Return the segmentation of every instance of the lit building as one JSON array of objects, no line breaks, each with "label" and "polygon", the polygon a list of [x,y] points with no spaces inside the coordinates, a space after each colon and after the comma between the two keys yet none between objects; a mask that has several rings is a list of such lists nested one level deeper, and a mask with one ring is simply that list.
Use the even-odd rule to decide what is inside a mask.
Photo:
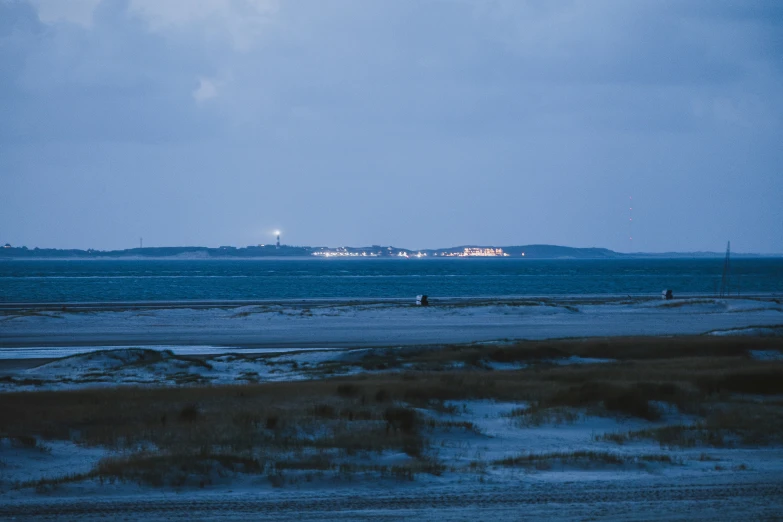
[{"label": "lit building", "polygon": [[313,256],[324,257],[328,258],[333,257],[378,257],[381,253],[363,251],[359,252],[355,252],[349,251],[343,247],[339,247],[333,250],[325,249],[312,253]]},{"label": "lit building", "polygon": [[504,252],[501,248],[491,248],[469,247],[465,247],[462,252],[448,252],[441,254],[441,256],[450,257],[509,257],[509,254]]}]

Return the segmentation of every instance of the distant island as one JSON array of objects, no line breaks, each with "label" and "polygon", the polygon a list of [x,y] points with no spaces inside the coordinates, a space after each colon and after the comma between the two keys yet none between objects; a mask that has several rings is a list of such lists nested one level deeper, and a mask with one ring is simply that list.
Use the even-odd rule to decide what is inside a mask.
[{"label": "distant island", "polygon": [[[278,245],[259,245],[242,247],[226,246],[215,248],[193,246],[132,248],[123,250],[62,249],[17,247],[7,244],[0,251],[0,260],[17,259],[138,259],[142,258],[201,259],[271,258],[276,257],[363,258],[513,258],[536,259],[611,259],[634,258],[687,258],[702,257],[706,258],[723,257],[723,253],[714,252],[666,253],[620,253],[604,248],[578,248],[552,245],[486,246],[470,245],[447,248],[414,250],[389,246],[374,245],[367,247],[321,247]],[[732,254],[733,256],[746,257],[762,257],[757,254]]]}]

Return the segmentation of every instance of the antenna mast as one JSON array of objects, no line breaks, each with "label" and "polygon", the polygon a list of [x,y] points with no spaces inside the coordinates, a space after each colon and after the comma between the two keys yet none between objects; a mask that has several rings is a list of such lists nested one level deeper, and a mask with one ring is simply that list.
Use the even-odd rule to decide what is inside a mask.
[{"label": "antenna mast", "polygon": [[629,196],[629,247],[630,247],[629,251],[633,253],[633,245],[632,240],[633,242],[632,223],[632,213],[633,207],[632,196]]},{"label": "antenna mast", "polygon": [[725,257],[722,277],[720,293],[720,297],[728,296],[730,291],[730,249],[730,240],[727,245],[726,255]]}]

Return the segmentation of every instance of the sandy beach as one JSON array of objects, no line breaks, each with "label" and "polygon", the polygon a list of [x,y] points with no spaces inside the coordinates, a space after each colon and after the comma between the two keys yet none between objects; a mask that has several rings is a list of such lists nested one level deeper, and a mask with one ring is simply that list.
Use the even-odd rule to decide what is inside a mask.
[{"label": "sandy beach", "polygon": [[567,520],[597,515],[610,520],[661,519],[770,518],[782,510],[780,375],[783,370],[783,306],[776,298],[720,299],[701,297],[675,300],[603,298],[444,302],[421,308],[406,302],[331,302],[160,304],[128,304],[5,308],[0,323],[0,516],[22,520],[97,520],[111,514],[153,520],[180,518],[238,520],[264,513],[268,519],[345,520],[391,520],[401,516],[445,520],[541,518]]},{"label": "sandy beach", "polygon": [[[93,306],[89,308],[39,309],[32,307],[2,311],[0,318],[0,358],[11,349],[36,348],[39,357],[46,357],[45,349],[123,346],[212,346],[216,353],[225,349],[344,348],[379,346],[400,346],[604,336],[692,335],[712,333],[753,333],[768,335],[779,333],[783,324],[783,306],[778,298],[736,299],[696,298],[665,301],[658,299],[582,299],[525,300],[446,302],[420,307],[403,302],[321,302],[245,305],[238,306],[222,303],[191,308],[161,305],[139,308],[133,305]],[[52,355],[70,353],[61,349]]]}]

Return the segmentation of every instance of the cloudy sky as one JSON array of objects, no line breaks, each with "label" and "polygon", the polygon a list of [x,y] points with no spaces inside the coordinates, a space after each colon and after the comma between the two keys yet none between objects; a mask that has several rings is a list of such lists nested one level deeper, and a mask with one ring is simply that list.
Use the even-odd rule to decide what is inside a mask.
[{"label": "cloudy sky", "polygon": [[[113,249],[146,245],[245,245],[272,242],[271,231],[280,227],[285,244],[346,246],[385,244],[413,248],[477,244],[511,245],[537,243],[606,247],[621,251],[721,251],[729,239],[734,249],[746,252],[783,252],[783,1],[707,0],[0,0],[0,241],[17,245]],[[633,228],[629,227],[629,197],[633,197]]]}]

